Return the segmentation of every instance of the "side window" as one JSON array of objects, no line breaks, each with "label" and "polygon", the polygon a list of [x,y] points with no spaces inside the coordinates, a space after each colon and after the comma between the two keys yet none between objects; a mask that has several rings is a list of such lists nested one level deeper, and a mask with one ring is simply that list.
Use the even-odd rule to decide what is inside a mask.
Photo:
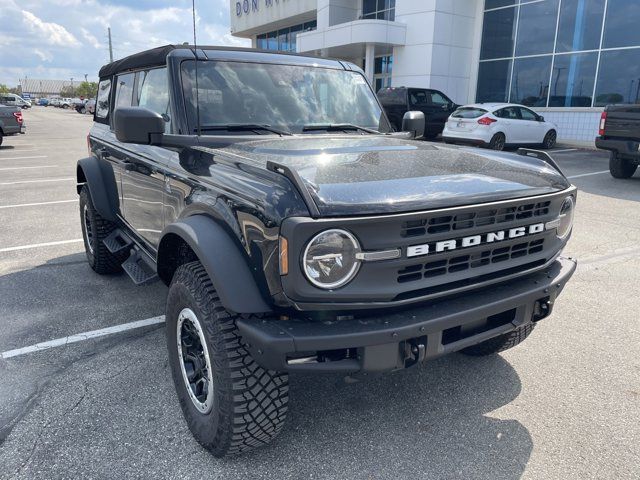
[{"label": "side window", "polygon": [[417,90],[411,90],[409,96],[411,106],[424,105],[428,104],[427,99],[427,95],[425,91]]},{"label": "side window", "polygon": [[96,100],[95,115],[96,119],[106,119],[108,116],[110,104],[109,103],[111,88],[111,79],[107,79],[99,82],[97,96]]},{"label": "side window", "polygon": [[432,93],[431,91],[431,102],[432,104],[440,106],[445,105],[449,105],[450,103],[449,99],[445,97],[441,94],[438,92],[433,91]]},{"label": "side window", "polygon": [[166,68],[157,68],[159,69],[147,70],[138,74],[137,102],[138,106],[146,108],[160,114],[165,118],[166,126],[165,131],[169,131],[170,124],[169,111],[169,93],[167,72]]},{"label": "side window", "polygon": [[120,75],[116,77],[116,94],[115,101],[114,110],[120,107],[126,107],[132,105],[133,95],[133,90],[135,75],[133,72],[128,74]]},{"label": "side window", "polygon": [[537,115],[532,111],[528,109],[524,108],[520,108],[519,110],[520,110],[521,117],[523,120],[532,121],[537,121]]},{"label": "side window", "polygon": [[499,117],[499,118],[510,119],[518,120],[520,118],[518,114],[518,109],[515,107],[506,107],[496,112],[495,115]]}]

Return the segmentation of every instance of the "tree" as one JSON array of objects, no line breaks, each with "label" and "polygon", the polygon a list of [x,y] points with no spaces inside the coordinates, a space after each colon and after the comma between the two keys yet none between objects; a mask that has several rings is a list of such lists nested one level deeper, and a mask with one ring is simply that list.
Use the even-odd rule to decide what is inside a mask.
[{"label": "tree", "polygon": [[92,98],[96,96],[98,85],[96,82],[91,82],[83,81],[77,86],[72,87],[71,85],[64,86],[60,92],[60,97],[69,97],[73,98],[77,97],[86,98]]},{"label": "tree", "polygon": [[96,82],[92,82],[82,81],[76,90],[76,96],[86,98],[91,98],[95,97],[97,93],[98,85]]},{"label": "tree", "polygon": [[0,93],[9,93],[9,88],[4,84],[0,84]]}]

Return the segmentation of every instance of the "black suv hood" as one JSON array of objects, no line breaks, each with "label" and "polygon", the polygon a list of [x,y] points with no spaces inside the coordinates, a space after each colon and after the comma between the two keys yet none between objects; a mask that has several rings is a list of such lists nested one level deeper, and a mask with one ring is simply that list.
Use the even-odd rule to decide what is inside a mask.
[{"label": "black suv hood", "polygon": [[515,154],[449,146],[420,141],[405,140],[386,136],[351,136],[308,135],[237,143],[226,149],[231,155],[243,157],[252,163],[256,161],[264,165],[269,161],[285,165],[299,173],[322,215],[331,216],[393,213],[414,211],[518,198],[555,192],[568,188],[570,184],[563,175],[543,161]]}]

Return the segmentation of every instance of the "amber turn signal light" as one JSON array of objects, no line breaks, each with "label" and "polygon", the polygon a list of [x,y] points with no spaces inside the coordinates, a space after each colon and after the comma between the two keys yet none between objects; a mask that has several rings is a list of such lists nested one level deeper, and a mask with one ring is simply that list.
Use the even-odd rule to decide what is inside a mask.
[{"label": "amber turn signal light", "polygon": [[287,275],[289,270],[288,253],[288,242],[286,238],[280,235],[279,240],[279,263],[280,275]]}]

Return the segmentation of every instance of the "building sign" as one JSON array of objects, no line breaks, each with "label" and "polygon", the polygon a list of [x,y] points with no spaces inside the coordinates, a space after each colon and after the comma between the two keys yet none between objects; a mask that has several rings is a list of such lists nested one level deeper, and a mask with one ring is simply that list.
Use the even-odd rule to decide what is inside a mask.
[{"label": "building sign", "polygon": [[237,17],[241,17],[242,15],[246,15],[251,12],[255,12],[259,11],[259,7],[262,2],[266,8],[273,6],[274,3],[279,5],[280,1],[284,2],[286,0],[237,0],[236,3],[236,13]]}]

